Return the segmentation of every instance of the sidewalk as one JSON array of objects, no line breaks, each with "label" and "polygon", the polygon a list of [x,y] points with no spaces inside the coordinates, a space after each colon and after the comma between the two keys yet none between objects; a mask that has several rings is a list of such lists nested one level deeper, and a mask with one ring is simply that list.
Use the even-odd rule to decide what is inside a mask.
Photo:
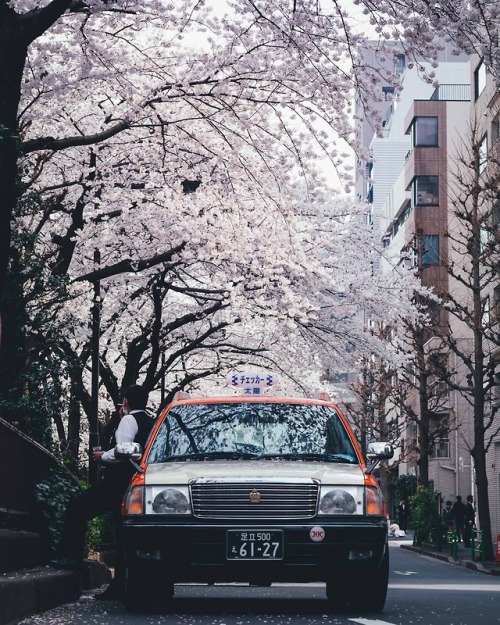
[{"label": "sidewalk", "polygon": [[465,547],[462,543],[458,543],[456,557],[453,556],[450,545],[443,545],[440,550],[437,546],[423,543],[420,547],[413,545],[413,532],[409,531],[405,537],[399,538],[389,538],[390,543],[398,542],[401,548],[444,561],[454,565],[462,566],[483,573],[491,575],[500,576],[500,562],[495,561],[481,562],[477,553],[474,558],[470,547]]},{"label": "sidewalk", "polygon": [[110,569],[96,560],[85,560],[82,574],[70,571],[57,570],[48,566],[37,566],[4,573],[0,573],[0,625],[13,625],[22,619],[36,613],[40,613],[63,604],[78,600],[83,590],[98,588],[110,581],[111,577]]}]

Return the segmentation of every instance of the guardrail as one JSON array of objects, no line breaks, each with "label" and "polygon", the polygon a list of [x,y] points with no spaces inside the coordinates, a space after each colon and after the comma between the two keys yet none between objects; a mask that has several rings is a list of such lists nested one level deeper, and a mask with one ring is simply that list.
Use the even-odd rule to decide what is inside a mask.
[{"label": "guardrail", "polygon": [[473,529],[471,533],[471,554],[472,560],[476,561],[478,559],[482,562],[486,561],[485,560],[484,534],[483,530],[475,530]]},{"label": "guardrail", "polygon": [[447,533],[447,542],[450,546],[450,554],[453,558],[457,556],[458,542],[458,537],[457,532],[453,530],[449,530]]}]

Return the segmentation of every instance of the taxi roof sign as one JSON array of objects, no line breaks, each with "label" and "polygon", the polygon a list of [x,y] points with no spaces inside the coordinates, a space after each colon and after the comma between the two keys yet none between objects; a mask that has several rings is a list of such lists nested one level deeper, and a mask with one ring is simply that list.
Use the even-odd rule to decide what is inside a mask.
[{"label": "taxi roof sign", "polygon": [[270,388],[278,383],[278,377],[275,373],[261,372],[233,372],[227,375],[226,380],[228,386],[242,388],[244,394],[250,394],[257,395],[261,393],[263,389]]}]

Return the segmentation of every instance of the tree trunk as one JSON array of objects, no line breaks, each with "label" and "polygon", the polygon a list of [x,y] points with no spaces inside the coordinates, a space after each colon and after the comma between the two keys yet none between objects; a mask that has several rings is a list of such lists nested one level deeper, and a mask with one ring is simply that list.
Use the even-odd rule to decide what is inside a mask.
[{"label": "tree trunk", "polygon": [[19,139],[17,117],[21,91],[22,78],[27,52],[27,48],[20,36],[20,27],[19,18],[12,9],[2,2],[0,6],[0,199],[0,315],[5,313],[5,304],[3,295],[5,291],[11,238],[11,221],[17,198],[18,191],[17,184],[17,164]]},{"label": "tree trunk", "polygon": [[72,389],[70,397],[68,416],[67,452],[67,457],[70,471],[75,475],[78,475],[79,463],[79,451],[80,439],[81,415],[80,404],[75,394]]},{"label": "tree trunk", "polygon": [[427,487],[429,483],[429,462],[430,440],[429,425],[430,427],[429,411],[428,388],[428,378],[426,362],[424,350],[424,334],[422,329],[417,334],[415,342],[417,353],[417,367],[419,383],[418,396],[419,400],[418,435],[418,445],[419,455],[417,463],[419,468],[419,474],[418,479],[420,484]]},{"label": "tree trunk", "polygon": [[472,454],[474,459],[476,476],[475,478],[478,491],[478,508],[479,526],[483,533],[485,560],[493,560],[494,556],[493,550],[487,473],[486,466],[485,431],[485,398],[484,383],[487,378],[485,367],[483,316],[482,298],[484,294],[481,278],[481,223],[479,217],[479,204],[476,197],[472,214],[472,230],[473,234],[471,243],[473,318],[474,355],[473,372],[473,385],[474,443]]}]

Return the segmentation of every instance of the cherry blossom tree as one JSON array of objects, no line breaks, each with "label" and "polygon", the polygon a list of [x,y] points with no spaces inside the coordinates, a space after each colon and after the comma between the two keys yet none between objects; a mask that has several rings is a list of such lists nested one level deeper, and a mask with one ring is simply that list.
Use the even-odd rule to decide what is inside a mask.
[{"label": "cherry blossom tree", "polygon": [[498,78],[500,77],[500,54],[498,32],[498,26],[500,19],[500,8],[496,0],[483,0],[461,1],[445,0],[438,2],[423,0],[354,0],[354,4],[360,6],[364,14],[377,34],[383,38],[400,41],[408,51],[418,58],[435,59],[440,48],[445,42],[451,42],[458,53],[476,54],[483,59],[489,73]]},{"label": "cherry blossom tree", "polygon": [[[174,3],[157,0],[135,1],[1,0],[0,5],[0,228],[0,295],[7,265],[11,227],[18,236],[31,235],[30,246],[16,244],[17,272],[25,291],[36,280],[29,264],[36,254],[41,270],[59,278],[67,290],[67,303],[58,302],[38,334],[38,345],[50,346],[68,363],[71,391],[88,411],[89,312],[94,281],[100,280],[102,289],[102,373],[108,395],[114,400],[121,382],[144,378],[155,389],[163,379],[169,389],[200,382],[207,375],[248,359],[285,369],[294,384],[310,389],[316,385],[325,358],[340,362],[376,351],[393,360],[394,353],[367,330],[358,313],[361,306],[375,319],[394,321],[400,316],[417,316],[408,296],[418,287],[411,273],[382,276],[372,269],[380,252],[375,234],[363,220],[365,207],[341,200],[336,189],[350,190],[351,150],[362,153],[353,133],[351,105],[354,89],[365,103],[379,99],[377,82],[381,69],[352,63],[363,37],[354,33],[341,6],[320,7],[316,1],[232,0],[228,16],[214,10],[214,3],[184,0]],[[354,356],[346,356],[346,342],[357,347]],[[376,127],[381,120],[365,106]],[[96,248],[100,254],[100,266],[93,263]],[[388,72],[383,79],[397,81]]]},{"label": "cherry blossom tree", "polygon": [[[375,89],[366,72],[350,72],[347,63],[356,43],[339,9],[322,14],[312,0],[292,4],[276,0],[256,3],[246,0],[232,1],[230,17],[214,12],[212,4],[186,0],[174,3],[152,0],[145,2],[121,2],[54,0],[47,2],[1,0],[0,58],[1,181],[2,209],[1,284],[5,275],[10,237],[10,222],[17,197],[38,177],[41,166],[51,162],[53,187],[66,188],[68,203],[81,183],[92,180],[94,165],[100,170],[92,185],[97,206],[100,183],[111,175],[121,175],[126,188],[130,188],[132,168],[138,185],[144,177],[157,205],[164,204],[169,190],[176,187],[183,178],[207,181],[227,193],[237,174],[248,179],[259,196],[268,201],[286,179],[291,163],[299,164],[309,183],[322,184],[313,166],[319,151],[337,168],[343,168],[342,146],[335,145],[334,135],[354,145],[349,115],[353,87],[369,96]],[[125,210],[134,200],[129,197],[123,206],[117,184],[115,195],[104,198],[108,207],[118,201]],[[258,151],[259,159],[251,164],[241,153],[242,146]],[[95,145],[95,165],[89,152],[81,147]],[[18,185],[20,172],[29,174]],[[71,163],[77,164],[77,171],[70,172]]]}]

